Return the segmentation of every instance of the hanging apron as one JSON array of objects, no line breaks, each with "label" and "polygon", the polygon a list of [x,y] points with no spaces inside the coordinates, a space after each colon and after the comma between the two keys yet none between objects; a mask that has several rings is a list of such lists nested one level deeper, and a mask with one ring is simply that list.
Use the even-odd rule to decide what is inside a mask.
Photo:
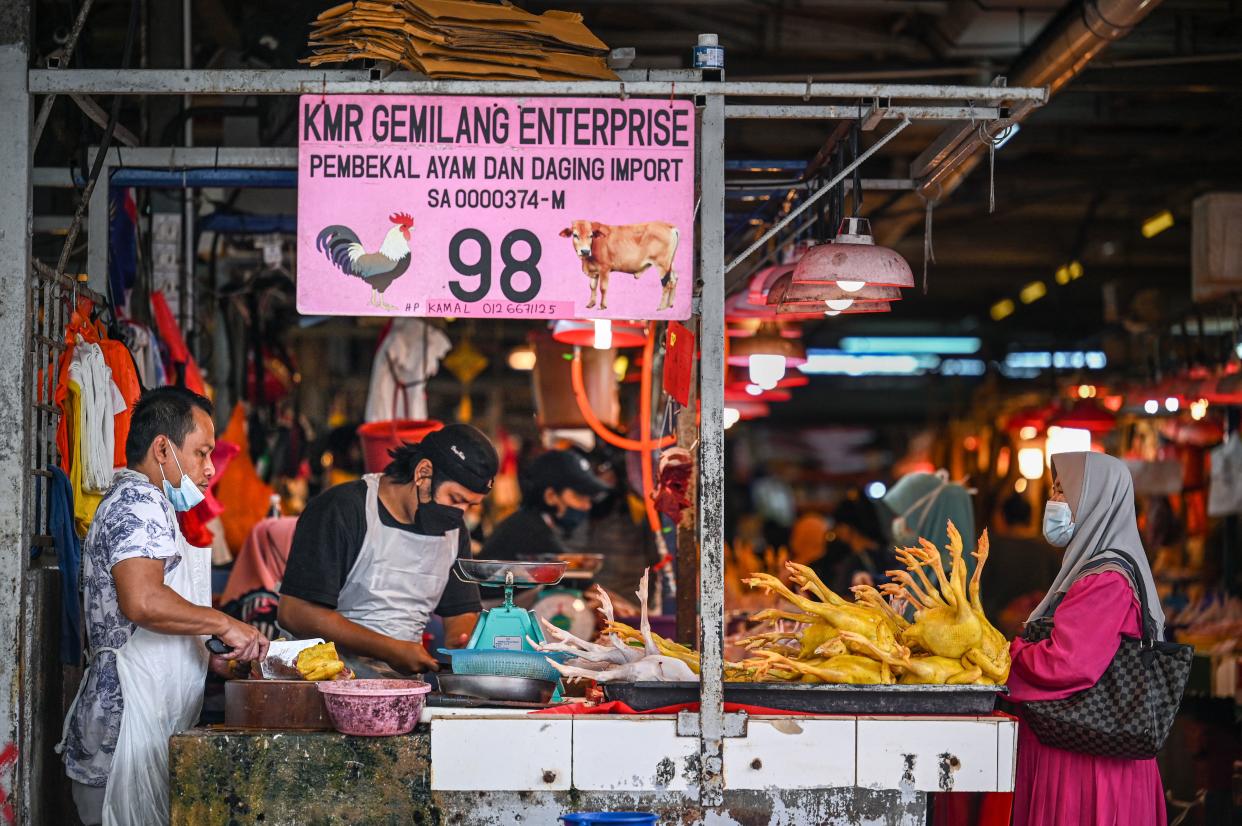
[{"label": "hanging apron", "polygon": [[[205,636],[162,634],[138,627],[121,648],[102,648],[91,652],[88,673],[98,655],[106,651],[114,653],[124,705],[122,721],[105,792],[102,823],[106,826],[144,826],[169,823],[168,738],[194,725],[200,713],[209,655],[204,645]],[[164,584],[192,604],[207,607],[211,606],[210,549],[191,546],[175,525],[176,542],[182,561],[165,576]],[[89,674],[84,676],[79,693],[66,719],[66,733]]]},{"label": "hanging apron", "polygon": [[[340,592],[336,610],[346,618],[372,630],[400,640],[421,643],[423,631],[430,616],[438,604],[458,555],[458,529],[441,536],[428,536],[382,525],[379,515],[379,474],[368,474],[364,478],[366,485],[366,533],[360,553]],[[345,656],[344,660],[360,677],[375,673],[385,676],[395,675],[370,659]]]}]

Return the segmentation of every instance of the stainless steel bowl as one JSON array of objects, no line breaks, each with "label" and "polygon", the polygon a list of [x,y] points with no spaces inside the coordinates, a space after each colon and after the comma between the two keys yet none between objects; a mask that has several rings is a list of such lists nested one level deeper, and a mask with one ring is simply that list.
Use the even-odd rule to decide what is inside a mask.
[{"label": "stainless steel bowl", "polygon": [[467,581],[496,586],[505,586],[508,575],[512,573],[512,584],[517,585],[546,585],[555,584],[560,581],[566,570],[567,563],[562,561],[520,562],[514,561],[471,559],[458,559],[457,566],[460,576]]},{"label": "stainless steel bowl", "polygon": [[549,702],[556,688],[557,682],[518,677],[483,675],[451,674],[439,673],[437,679],[442,693],[491,700],[543,703]]}]

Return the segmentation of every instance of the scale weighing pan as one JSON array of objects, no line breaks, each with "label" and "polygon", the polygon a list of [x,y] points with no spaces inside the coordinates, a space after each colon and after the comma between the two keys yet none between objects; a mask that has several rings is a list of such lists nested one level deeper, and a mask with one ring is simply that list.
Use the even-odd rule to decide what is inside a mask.
[{"label": "scale weighing pan", "polygon": [[565,574],[567,563],[563,561],[520,562],[516,561],[475,559],[471,560],[459,559],[457,563],[457,570],[460,577],[466,581],[493,586],[515,586],[552,585],[558,583]]}]

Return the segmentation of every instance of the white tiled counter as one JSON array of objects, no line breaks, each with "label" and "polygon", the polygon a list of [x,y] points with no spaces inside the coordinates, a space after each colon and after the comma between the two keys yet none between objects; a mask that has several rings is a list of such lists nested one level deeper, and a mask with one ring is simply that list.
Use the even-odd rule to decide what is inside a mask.
[{"label": "white tiled counter", "polygon": [[[750,717],[745,737],[725,739],[724,766],[726,788],[739,790],[851,788],[929,792],[966,791],[1008,792],[1013,790],[1017,723],[1011,718],[999,715],[938,717],[854,716],[830,717]],[[435,709],[431,710],[431,787],[433,791],[550,791],[568,789],[607,792],[688,792],[696,786],[698,739],[677,736],[674,716],[559,716]],[[484,755],[488,769],[479,770]]]}]

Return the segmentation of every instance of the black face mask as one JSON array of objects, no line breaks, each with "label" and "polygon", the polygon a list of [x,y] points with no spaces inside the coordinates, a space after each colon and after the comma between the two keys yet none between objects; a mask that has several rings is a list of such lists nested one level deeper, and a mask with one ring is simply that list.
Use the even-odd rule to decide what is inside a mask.
[{"label": "black face mask", "polygon": [[442,536],[455,529],[465,530],[465,513],[459,508],[434,502],[429,495],[428,501],[423,501],[420,494],[418,507],[415,514],[414,526],[417,532],[427,535]]},{"label": "black face mask", "polygon": [[558,516],[554,516],[553,520],[561,530],[568,534],[586,521],[590,515],[590,510],[567,507],[565,511]]}]

